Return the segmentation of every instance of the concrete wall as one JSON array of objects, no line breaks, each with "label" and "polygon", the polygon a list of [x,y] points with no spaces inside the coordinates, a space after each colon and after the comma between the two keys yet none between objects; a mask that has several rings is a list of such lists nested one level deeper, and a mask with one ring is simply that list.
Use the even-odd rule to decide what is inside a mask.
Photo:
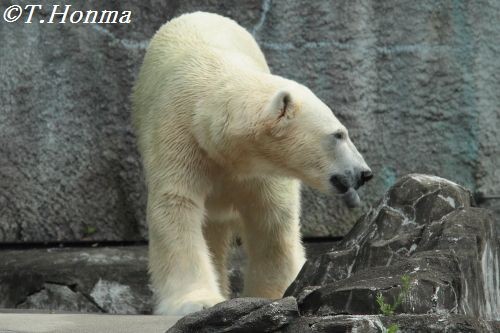
[{"label": "concrete wall", "polygon": [[[254,34],[266,55],[272,71],[307,85],[329,105],[350,130],[353,139],[377,176],[361,193],[365,203],[362,208],[350,211],[340,202],[305,188],[303,204],[303,229],[306,236],[343,235],[360,215],[400,176],[409,172],[432,173],[455,181],[475,190],[500,194],[500,135],[497,130],[500,126],[500,2],[494,0],[462,1],[407,0],[395,1],[358,0],[318,1],[295,0],[231,1],[227,0],[181,1],[138,0],[118,1],[72,1],[72,10],[132,10],[132,23],[111,25],[67,24],[40,24],[40,19],[47,20],[56,2],[41,0],[44,9],[34,15],[32,24],[0,22],[0,242],[104,240],[137,240],[146,237],[144,218],[145,191],[130,123],[130,89],[150,38],[165,21],[179,14],[197,10],[211,11],[232,17]],[[14,2],[4,1],[0,6],[1,13]]]}]

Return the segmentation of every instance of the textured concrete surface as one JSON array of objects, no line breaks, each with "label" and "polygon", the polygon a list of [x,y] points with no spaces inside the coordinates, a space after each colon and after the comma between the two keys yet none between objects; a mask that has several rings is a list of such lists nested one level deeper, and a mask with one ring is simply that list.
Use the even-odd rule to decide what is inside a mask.
[{"label": "textured concrete surface", "polygon": [[76,333],[134,333],[138,332],[145,333],[163,333],[167,329],[175,324],[178,319],[177,317],[166,316],[110,315],[72,314],[64,314],[60,313],[54,314],[30,313],[2,313],[0,309],[0,332],[5,333],[65,333],[69,332]]},{"label": "textured concrete surface", "polygon": [[[496,23],[500,10],[500,3],[494,0],[462,1],[410,1],[342,0],[338,1],[274,0],[232,2],[227,0],[179,1],[138,0],[89,2],[78,0],[72,2],[72,10],[103,9],[132,10],[132,23],[119,25],[63,24],[39,24],[53,8],[48,7],[35,15],[33,24],[1,22],[0,27],[0,99],[0,242],[23,242],[91,240],[137,240],[146,237],[144,218],[145,197],[139,162],[129,122],[129,99],[130,89],[150,37],[166,21],[176,15],[196,10],[212,11],[234,18],[254,34],[262,47],[273,72],[306,84],[329,105],[350,130],[352,138],[375,172],[376,178],[361,192],[365,205],[351,212],[340,202],[305,188],[303,204],[303,231],[308,236],[344,235],[356,220],[400,175],[412,172],[432,173],[486,193],[500,193],[500,134],[497,130],[500,126],[500,26]],[[0,3],[2,13],[13,1]],[[41,0],[47,6],[58,2]],[[498,201],[488,204],[498,207]]]}]

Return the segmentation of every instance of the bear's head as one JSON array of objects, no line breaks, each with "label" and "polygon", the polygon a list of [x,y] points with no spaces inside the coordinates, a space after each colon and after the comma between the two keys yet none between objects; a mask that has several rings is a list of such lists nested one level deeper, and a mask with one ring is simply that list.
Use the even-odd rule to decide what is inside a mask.
[{"label": "bear's head", "polygon": [[237,89],[233,86],[218,89],[218,93],[197,103],[194,120],[195,126],[194,135],[203,150],[224,169],[238,177],[260,177],[268,175],[282,175],[297,178],[312,187],[326,193],[333,193],[342,195],[347,205],[352,207],[358,205],[360,201],[356,189],[372,178],[372,172],[350,139],[347,130],[335,116],[330,108],[326,105],[306,87],[295,82],[278,77],[268,85],[262,83],[270,81],[268,76],[249,89],[247,82],[242,82],[242,88]]},{"label": "bear's head", "polygon": [[372,172],[349,137],[348,131],[335,116],[330,108],[317,97],[307,88],[298,84],[293,84],[274,93],[263,110],[261,118],[263,125],[256,139],[259,152],[278,170],[300,179],[310,186],[323,192],[341,194],[347,205],[351,207],[357,206],[360,200],[356,190],[373,177]]}]

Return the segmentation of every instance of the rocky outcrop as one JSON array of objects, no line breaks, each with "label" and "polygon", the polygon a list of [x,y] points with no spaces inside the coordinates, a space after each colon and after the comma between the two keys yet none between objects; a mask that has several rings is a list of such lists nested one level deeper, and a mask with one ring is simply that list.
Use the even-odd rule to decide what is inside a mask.
[{"label": "rocky outcrop", "polygon": [[[32,24],[3,22],[0,26],[1,63],[0,100],[0,242],[31,242],[97,240],[138,240],[147,237],[144,219],[145,191],[130,122],[130,89],[150,38],[163,23],[176,15],[197,10],[216,12],[233,18],[253,33],[262,47],[273,72],[306,84],[329,105],[350,130],[351,136],[377,176],[362,193],[366,208],[401,175],[416,171],[438,174],[489,194],[499,193],[500,138],[497,130],[500,126],[500,61],[500,25],[494,24],[500,12],[500,2],[493,0],[461,1],[408,0],[322,1],[225,0],[183,1],[128,0],[124,1],[71,1],[71,10],[132,10],[131,24],[55,24],[39,23],[49,17],[54,1],[40,0],[43,10],[34,14]],[[349,211],[342,203],[305,188],[303,199],[303,230],[306,236],[343,236],[352,227],[362,210]],[[0,5],[0,14],[12,3],[4,0]]]},{"label": "rocky outcrop", "polygon": [[168,330],[169,333],[197,332],[201,333],[216,332],[270,332],[278,330],[295,318],[297,318],[299,314],[296,300],[292,296],[275,301],[271,301],[266,299],[252,298],[237,298],[218,304],[207,310],[198,312],[195,314],[186,316],[179,320],[173,327]]},{"label": "rocky outcrop", "polygon": [[[299,316],[293,306],[293,298],[289,297],[278,301],[265,303],[256,309],[252,309],[246,312],[239,312],[244,309],[247,302],[251,304],[258,301],[243,299],[238,302],[231,300],[215,306],[209,311],[189,315],[179,320],[167,333],[186,333],[239,332],[270,332],[293,333],[342,333],[346,332],[369,333],[387,333],[390,326],[394,327],[392,332],[396,332],[409,333],[435,333],[440,332],[495,333],[500,330],[500,322],[487,320],[460,315],[427,314],[423,315],[402,314],[392,317],[376,315],[344,315],[313,317],[305,316]],[[285,300],[291,304],[289,308],[280,306]],[[269,312],[263,317],[264,309]],[[230,306],[231,313],[228,317],[228,313]]]},{"label": "rocky outcrop", "polygon": [[396,332],[407,333],[426,333],[449,332],[473,333],[471,332],[484,333],[488,332],[495,333],[500,329],[500,322],[496,321],[492,321],[459,315],[451,315],[433,314],[417,315],[401,314],[396,316],[391,317],[376,315],[345,315],[314,317],[301,317],[291,321],[281,332],[286,333],[328,333],[337,332],[342,333],[346,332],[369,333],[387,333],[390,326],[394,327],[392,332]]},{"label": "rocky outcrop", "polygon": [[[298,313],[276,306],[277,310],[273,315],[288,320],[279,327],[273,326],[260,326],[261,332],[342,332],[346,331],[367,332],[383,332],[392,325],[404,332],[434,332],[449,331],[472,332],[497,332],[500,327],[500,279],[499,262],[500,248],[494,222],[490,212],[475,207],[470,192],[458,185],[442,178],[417,174],[411,174],[400,179],[385,195],[377,206],[360,219],[348,235],[330,251],[308,260],[296,279],[286,292],[284,300],[289,304],[296,300],[298,307]],[[226,318],[224,309],[229,308],[238,316],[233,318],[239,322],[246,316],[254,317],[254,310],[238,312],[238,301],[232,300],[209,310],[193,314],[179,321],[169,332],[194,332],[193,328],[203,321],[204,332],[211,332],[218,325],[230,332],[233,322],[221,323],[215,318]],[[382,315],[383,306],[380,301],[391,309]],[[252,331],[249,326],[240,331]]]},{"label": "rocky outcrop", "polygon": [[472,206],[470,193],[454,183],[436,177],[414,174],[402,178],[389,190],[377,207],[361,218],[344,240],[332,251],[306,263],[295,282],[290,287],[285,294],[298,297],[301,312],[313,315],[350,314],[376,314],[380,311],[375,298],[379,292],[387,300],[395,300],[401,289],[401,280],[404,275],[411,279],[408,297],[395,312],[406,313],[456,313],[489,319],[500,319],[500,297],[499,262],[500,246],[490,212]]}]

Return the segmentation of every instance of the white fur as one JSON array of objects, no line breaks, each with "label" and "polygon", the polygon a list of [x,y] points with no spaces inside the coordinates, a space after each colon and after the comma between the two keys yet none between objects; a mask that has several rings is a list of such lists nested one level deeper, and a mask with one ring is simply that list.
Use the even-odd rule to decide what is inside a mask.
[{"label": "white fur", "polygon": [[300,193],[299,179],[325,192],[331,192],[330,176],[338,169],[362,159],[348,138],[340,142],[334,140],[332,134],[337,131],[347,132],[328,107],[307,88],[295,82],[271,74],[261,51],[252,36],[232,20],[213,14],[197,12],[180,16],[164,25],[156,34],[150,43],[133,92],[133,119],[143,160],[148,190],[147,216],[150,238],[150,271],[158,302],[156,313],[181,315],[208,307],[225,299],[229,294],[226,266],[226,255],[234,235],[239,234],[249,257],[245,275],[244,295],[279,298],[299,271],[305,260],[299,227]]}]

